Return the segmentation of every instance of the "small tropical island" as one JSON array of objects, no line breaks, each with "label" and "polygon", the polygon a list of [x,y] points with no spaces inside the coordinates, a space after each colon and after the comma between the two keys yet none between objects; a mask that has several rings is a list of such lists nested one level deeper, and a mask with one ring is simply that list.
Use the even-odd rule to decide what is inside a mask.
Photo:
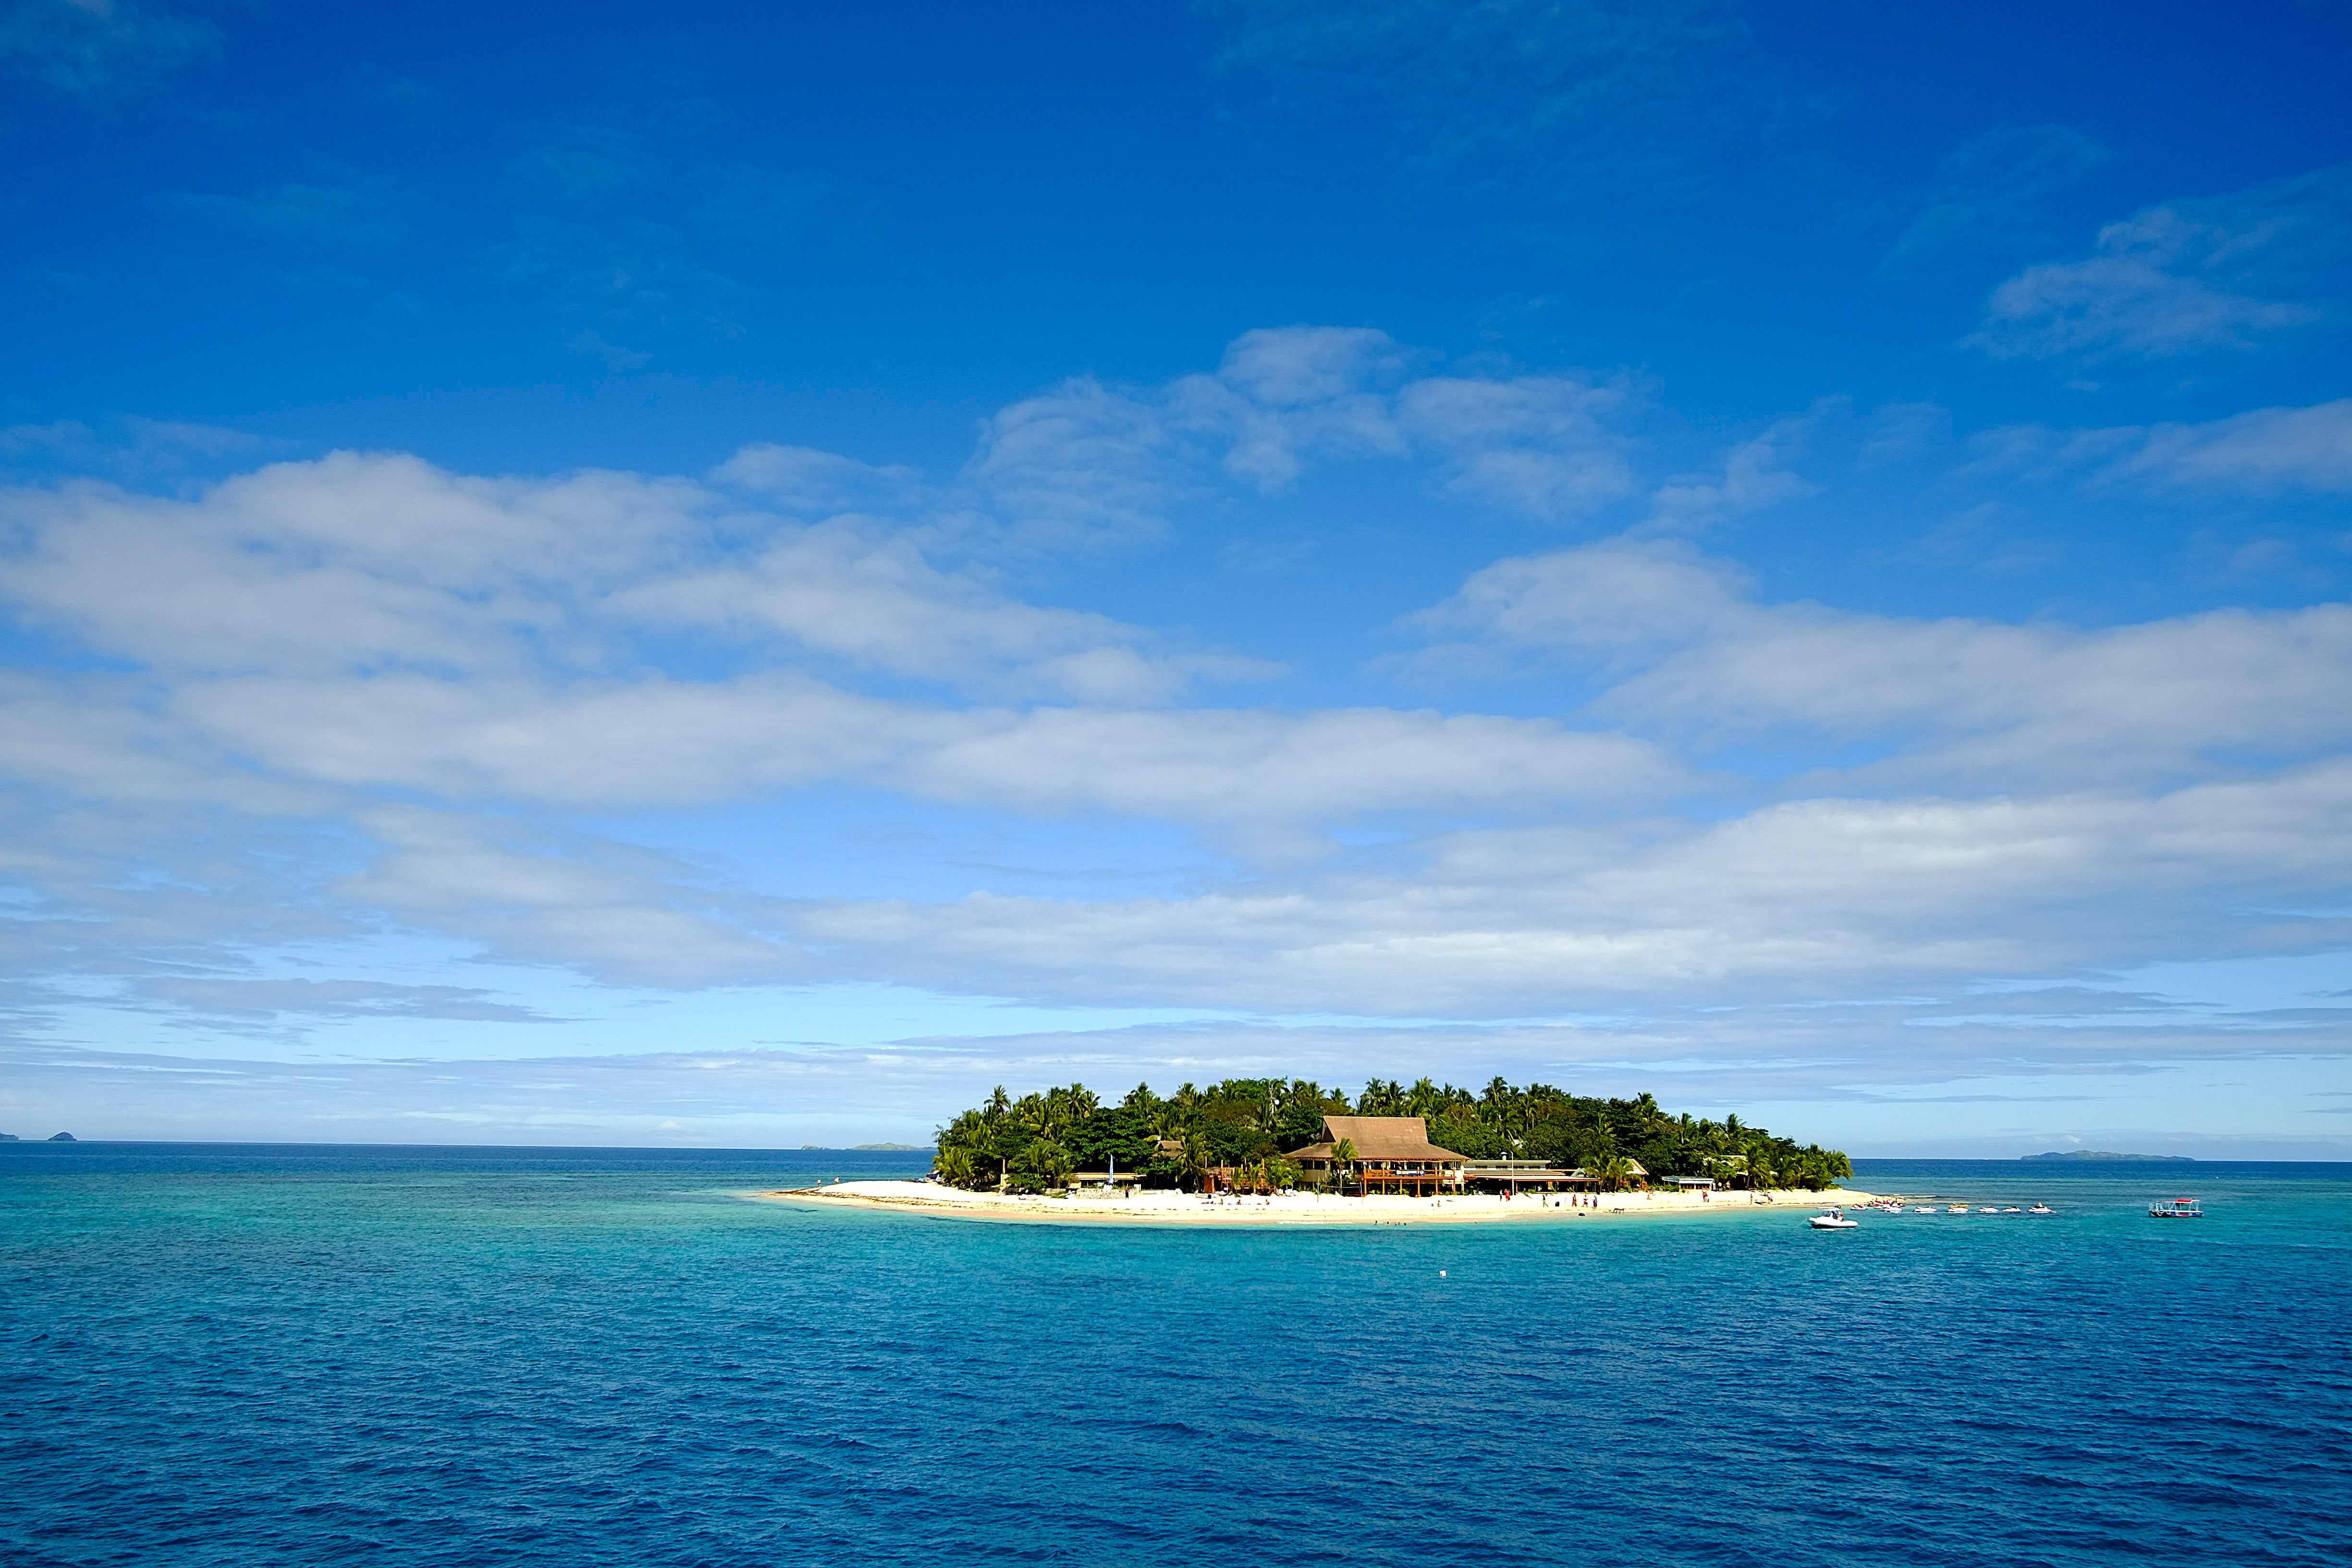
[{"label": "small tropical island", "polygon": [[1003,1088],[940,1129],[934,1168],[924,1182],[838,1182],[765,1196],[901,1206],[970,1216],[1184,1220],[1278,1219],[1286,1223],[1560,1217],[1738,1208],[1829,1190],[1852,1173],[1847,1156],[1741,1122],[1667,1112],[1648,1092],[1627,1099],[1586,1098],[1542,1084],[1519,1089],[1498,1078],[1476,1092],[1424,1078],[1410,1085],[1374,1079],[1357,1098],[1302,1079],[1234,1079],[1163,1097],[1143,1084],[1111,1104],[1077,1083],[1013,1098]]}]

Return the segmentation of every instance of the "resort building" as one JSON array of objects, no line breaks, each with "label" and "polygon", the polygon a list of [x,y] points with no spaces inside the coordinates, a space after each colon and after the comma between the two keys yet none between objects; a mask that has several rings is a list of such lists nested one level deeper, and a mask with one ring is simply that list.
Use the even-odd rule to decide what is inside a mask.
[{"label": "resort building", "polygon": [[[1357,1184],[1363,1193],[1384,1192],[1433,1194],[1442,1188],[1460,1190],[1465,1156],[1430,1143],[1423,1117],[1326,1116],[1323,1121],[1323,1141],[1291,1152],[1287,1157],[1307,1172],[1335,1178],[1340,1185]],[[1353,1145],[1353,1163],[1340,1170],[1336,1150],[1342,1142]]]},{"label": "resort building", "polygon": [[1107,1171],[1072,1171],[1065,1178],[1065,1187],[1071,1192],[1124,1192],[1139,1184],[1142,1178],[1140,1172]]},{"label": "resort building", "polygon": [[1561,1169],[1541,1160],[1501,1159],[1465,1162],[1461,1173],[1464,1182],[1487,1191],[1516,1192],[1530,1188],[1554,1192],[1561,1187],[1587,1188],[1599,1186],[1599,1179],[1580,1169]]}]

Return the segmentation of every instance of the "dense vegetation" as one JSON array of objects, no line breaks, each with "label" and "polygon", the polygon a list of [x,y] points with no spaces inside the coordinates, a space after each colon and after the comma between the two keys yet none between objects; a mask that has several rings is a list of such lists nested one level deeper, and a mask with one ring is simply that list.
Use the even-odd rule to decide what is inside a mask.
[{"label": "dense vegetation", "polygon": [[938,1169],[944,1179],[965,1187],[1038,1191],[1057,1186],[1074,1170],[1142,1172],[1147,1185],[1195,1187],[1213,1170],[1244,1186],[1279,1189],[1301,1179],[1284,1154],[1319,1141],[1324,1115],[1423,1116],[1432,1142],[1475,1159],[1527,1158],[1588,1171],[1612,1190],[1638,1181],[1630,1165],[1636,1163],[1654,1178],[1706,1174],[1738,1186],[1825,1188],[1852,1171],[1844,1154],[1777,1137],[1729,1116],[1719,1121],[1667,1114],[1647,1092],[1629,1100],[1593,1100],[1540,1085],[1519,1089],[1496,1078],[1481,1094],[1423,1079],[1409,1087],[1375,1079],[1355,1100],[1302,1079],[1229,1079],[1199,1090],[1188,1083],[1165,1099],[1142,1085],[1111,1106],[1078,1084],[1011,1100],[1003,1089],[939,1131]]}]

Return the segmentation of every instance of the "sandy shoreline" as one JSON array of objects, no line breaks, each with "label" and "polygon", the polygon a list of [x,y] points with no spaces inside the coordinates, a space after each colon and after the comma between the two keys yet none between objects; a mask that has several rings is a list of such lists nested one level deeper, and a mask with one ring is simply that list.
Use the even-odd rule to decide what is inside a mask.
[{"label": "sandy shoreline", "polygon": [[1811,1214],[1831,1205],[1869,1204],[1876,1194],[1850,1190],[1819,1193],[1792,1190],[1762,1194],[1770,1203],[1752,1203],[1748,1193],[1723,1193],[1707,1201],[1686,1192],[1601,1194],[1597,1207],[1559,1207],[1531,1193],[1510,1200],[1477,1194],[1435,1198],[1385,1196],[1346,1198],[1311,1194],[1208,1201],[1197,1194],[1171,1192],[1139,1193],[1122,1197],[1022,1198],[910,1181],[866,1181],[758,1193],[760,1199],[836,1207],[904,1212],[944,1218],[1022,1223],[1344,1226],[1435,1223],[1570,1223],[1644,1215],[1753,1212],[1768,1208],[1784,1213]]}]

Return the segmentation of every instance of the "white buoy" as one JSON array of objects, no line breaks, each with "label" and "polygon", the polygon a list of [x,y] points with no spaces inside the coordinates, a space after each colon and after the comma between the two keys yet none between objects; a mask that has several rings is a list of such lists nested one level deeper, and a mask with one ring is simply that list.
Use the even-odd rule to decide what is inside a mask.
[{"label": "white buoy", "polygon": [[1447,1271],[1444,1269],[1440,1269],[1440,1276],[1442,1279],[1447,1277]]}]

